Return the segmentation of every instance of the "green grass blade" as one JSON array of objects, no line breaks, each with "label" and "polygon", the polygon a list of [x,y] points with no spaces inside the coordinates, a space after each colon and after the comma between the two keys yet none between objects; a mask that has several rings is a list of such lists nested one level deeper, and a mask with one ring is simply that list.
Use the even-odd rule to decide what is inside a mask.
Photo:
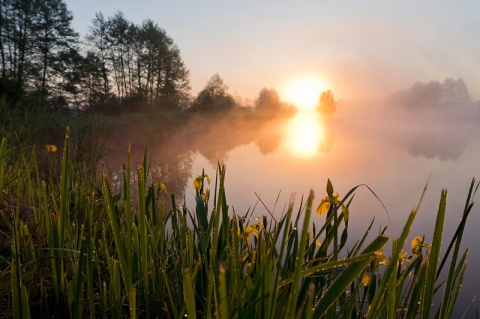
[{"label": "green grass blade", "polygon": [[220,266],[219,273],[219,299],[220,317],[218,318],[225,319],[229,319],[229,308],[228,301],[227,286],[226,269],[222,266]]},{"label": "green grass blade", "polygon": [[87,260],[86,264],[87,278],[87,292],[89,303],[89,314],[92,319],[95,315],[94,296],[94,276],[93,253],[94,246],[93,229],[93,222],[94,200],[94,195],[92,195],[87,213],[87,234],[86,238],[87,244]]},{"label": "green grass blade", "polygon": [[458,295],[460,291],[467,267],[465,260],[466,254],[467,256],[467,251],[466,251],[462,258],[462,259],[459,264],[458,268],[456,272],[456,278],[455,283],[452,289],[452,293],[450,294],[450,298],[448,301],[448,306],[446,310],[445,316],[442,318],[451,318]]},{"label": "green grass blade", "polygon": [[68,163],[69,147],[70,131],[67,127],[66,131],[63,154],[62,167],[60,194],[60,206],[59,223],[58,227],[59,231],[59,241],[62,245],[64,241],[65,228],[66,218],[68,213],[67,208],[68,184]]},{"label": "green grass blade", "polygon": [[[132,203],[131,198],[131,174],[130,151],[130,145],[129,147],[127,157],[127,162],[123,173],[124,177],[124,202],[125,220],[124,218],[125,224],[125,245],[127,253],[132,251],[132,224],[131,207]],[[128,253],[126,257],[127,258],[127,262],[129,273],[132,273],[132,258],[128,257],[132,254]]]},{"label": "green grass blade", "polygon": [[[352,282],[363,272],[375,256],[376,255],[372,254],[370,258],[357,261],[349,265],[338,277],[333,283],[315,306],[313,314],[313,318],[321,318],[335,303]],[[388,240],[388,237],[380,235],[368,246],[365,249],[362,253],[363,254],[375,253],[377,251],[381,250]]]},{"label": "green grass blade", "polygon": [[143,294],[146,301],[147,308],[148,310],[149,298],[149,291],[148,268],[148,262],[149,258],[147,221],[147,210],[145,200],[146,200],[145,185],[146,182],[145,177],[145,169],[142,165],[138,170],[138,194],[139,212],[140,230],[139,234],[140,240],[140,265],[141,273]]},{"label": "green grass blade", "polygon": [[[80,251],[78,259],[78,263],[75,278],[75,291],[73,303],[73,319],[82,318],[81,308],[82,310],[81,303],[81,293],[83,274],[85,247],[84,240],[80,240]],[[84,228],[82,225],[80,236],[83,238]]]},{"label": "green grass blade", "polygon": [[[461,242],[468,215],[469,215],[473,206],[472,198],[476,192],[476,188],[474,191],[475,183],[475,179],[472,179],[463,214],[461,221],[448,247],[444,257],[441,263],[437,272],[437,277],[438,277],[453,245],[455,242],[455,246],[450,262],[450,267],[449,272],[447,278],[439,313],[440,317],[444,317],[447,312],[448,312],[447,308],[452,307],[454,303],[451,297],[452,287],[453,286],[455,269],[460,249]],[[463,264],[461,262],[459,265]],[[478,189],[478,183],[477,186]]]},{"label": "green grass blade", "polygon": [[428,266],[425,285],[424,295],[422,299],[423,314],[423,318],[430,318],[431,307],[433,300],[436,278],[437,280],[437,269],[439,261],[440,256],[443,233],[443,229],[444,225],[446,208],[447,196],[447,189],[442,190],[440,203],[432,242],[432,246],[428,262]]},{"label": "green grass blade", "polygon": [[424,288],[424,284],[426,276],[427,268],[427,262],[422,262],[419,267],[420,267],[418,272],[415,276],[413,280],[414,280],[414,285],[411,297],[409,301],[407,313],[405,318],[417,318],[419,314],[419,309],[420,305],[419,302],[421,299],[421,295]]},{"label": "green grass blade", "polygon": [[186,307],[187,314],[188,318],[191,318],[196,319],[196,312],[195,299],[193,282],[191,276],[189,269],[185,269],[184,272],[184,300]]},{"label": "green grass blade", "polygon": [[129,293],[131,286],[131,276],[126,260],[125,252],[120,229],[119,222],[120,219],[117,212],[116,206],[115,206],[111,191],[110,184],[107,177],[104,175],[103,183],[104,189],[104,193],[110,225],[112,231],[115,244],[115,249],[120,262],[120,265],[123,276],[124,283],[127,290]]},{"label": "green grass blade", "polygon": [[[297,307],[297,303],[298,291],[297,289],[300,279],[303,261],[301,257],[297,255],[295,262],[295,270],[294,274],[293,287],[288,305],[286,310],[287,318],[295,318],[295,314]],[[308,235],[308,231],[312,209],[313,197],[313,192],[311,192],[307,201],[306,214],[305,212],[303,227],[301,236],[300,241],[300,246],[297,252],[304,252],[306,247],[307,239]]]},{"label": "green grass blade", "polygon": [[129,296],[129,302],[130,318],[132,319],[136,319],[137,315],[136,290],[137,289],[133,287],[130,289]]},{"label": "green grass blade", "polygon": [[370,305],[369,311],[367,315],[367,319],[377,318],[380,310],[383,306],[382,304],[385,291],[390,280],[390,276],[394,276],[396,274],[398,262],[400,257],[402,248],[404,245],[407,237],[413,224],[417,211],[418,210],[413,210],[410,214],[405,226],[404,227],[400,237],[398,240],[398,244],[392,252],[392,256],[378,287],[375,295]]},{"label": "green grass blade", "polygon": [[[300,276],[303,277],[313,276],[323,271],[336,268],[354,263],[360,262],[364,262],[366,260],[370,261],[379,254],[375,251],[373,252],[368,252],[360,254],[356,256],[329,262],[322,263],[308,268],[302,271]],[[293,282],[295,277],[289,277],[281,282],[278,287],[283,287]]]}]

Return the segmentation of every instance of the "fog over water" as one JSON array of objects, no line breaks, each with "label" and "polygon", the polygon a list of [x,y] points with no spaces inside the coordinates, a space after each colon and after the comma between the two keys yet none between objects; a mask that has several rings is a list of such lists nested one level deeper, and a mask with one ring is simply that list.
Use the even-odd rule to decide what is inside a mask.
[{"label": "fog over water", "polygon": [[[411,87],[388,95],[383,99],[355,101],[339,101],[335,114],[323,116],[311,111],[304,111],[288,118],[260,119],[247,112],[225,115],[212,119],[200,116],[191,118],[187,123],[162,128],[161,122],[153,126],[133,127],[130,132],[112,130],[108,138],[115,160],[108,159],[108,167],[119,170],[126,157],[127,147],[131,144],[133,161],[140,162],[145,150],[145,144],[138,145],[135,141],[148,142],[151,182],[163,182],[170,193],[175,193],[178,202],[182,205],[184,198],[188,209],[195,210],[193,179],[204,170],[213,180],[209,187],[213,190],[217,163],[226,164],[226,192],[230,210],[242,215],[251,212],[253,218],[260,218],[270,212],[279,218],[294,195],[296,206],[312,189],[316,195],[314,205],[318,205],[322,197],[326,195],[325,187],[328,177],[341,197],[356,185],[365,184],[372,189],[375,195],[366,187],[360,187],[356,192],[350,210],[351,217],[349,235],[352,240],[360,237],[375,217],[372,237],[382,226],[387,226],[387,236],[398,237],[411,209],[416,206],[428,181],[428,188],[407,243],[417,235],[425,235],[426,241],[430,243],[442,188],[448,188],[448,203],[444,237],[449,240],[453,235],[460,220],[471,180],[480,177],[480,103],[468,95],[446,96],[444,89],[430,95],[432,87],[444,86],[448,81],[417,83]],[[480,282],[473,272],[480,267],[480,247],[476,233],[480,223],[480,206],[474,206],[465,232],[463,246],[469,246],[469,266],[458,308],[463,310],[479,291]],[[315,216],[312,222],[320,224],[324,216]]]}]

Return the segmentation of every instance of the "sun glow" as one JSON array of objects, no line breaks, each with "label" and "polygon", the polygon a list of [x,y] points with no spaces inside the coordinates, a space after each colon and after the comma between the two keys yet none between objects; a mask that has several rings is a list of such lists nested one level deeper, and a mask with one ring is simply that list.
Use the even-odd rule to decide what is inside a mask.
[{"label": "sun glow", "polygon": [[288,84],[284,90],[284,100],[292,104],[300,110],[305,110],[310,109],[315,107],[318,102],[319,97],[320,93],[324,90],[324,86],[321,82],[314,78],[303,77],[294,80]]},{"label": "sun glow", "polygon": [[295,155],[302,157],[311,157],[319,153],[320,146],[324,138],[324,134],[321,120],[319,116],[316,112],[303,112],[298,114],[293,118],[291,120],[287,128],[287,144],[290,151]]}]

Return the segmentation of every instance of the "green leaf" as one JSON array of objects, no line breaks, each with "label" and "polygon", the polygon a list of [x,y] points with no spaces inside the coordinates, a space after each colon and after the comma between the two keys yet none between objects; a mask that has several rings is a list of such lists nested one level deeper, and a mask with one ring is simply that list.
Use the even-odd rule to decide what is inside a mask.
[{"label": "green leaf", "polygon": [[432,246],[428,261],[428,268],[427,270],[425,287],[422,305],[423,305],[423,318],[430,318],[431,306],[433,300],[436,278],[437,280],[437,268],[439,261],[440,256],[443,233],[443,229],[444,225],[446,208],[447,196],[447,190],[443,189],[441,194],[441,198],[435,226],[434,234],[432,242]]},{"label": "green leaf", "polygon": [[184,273],[184,300],[186,307],[188,318],[191,318],[196,319],[196,314],[195,299],[193,283],[191,276],[190,270],[185,268]]},{"label": "green leaf", "polygon": [[[341,273],[333,283],[315,306],[313,316],[313,318],[321,318],[327,311],[340,297],[348,287],[366,268],[374,257],[373,255],[371,258],[361,260],[351,264],[343,271]],[[380,235],[368,246],[364,250],[361,254],[366,254],[381,250],[388,240],[388,237]]]}]

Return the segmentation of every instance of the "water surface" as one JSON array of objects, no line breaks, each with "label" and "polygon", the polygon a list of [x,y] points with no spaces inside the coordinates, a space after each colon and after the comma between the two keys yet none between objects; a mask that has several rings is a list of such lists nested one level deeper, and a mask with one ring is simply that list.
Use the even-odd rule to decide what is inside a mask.
[{"label": "water surface", "polygon": [[[189,209],[194,210],[193,179],[204,171],[214,180],[217,163],[226,164],[226,194],[230,209],[241,216],[250,210],[253,218],[271,214],[279,218],[293,197],[297,205],[313,189],[316,206],[326,194],[325,187],[328,177],[332,182],[335,190],[341,197],[356,185],[365,184],[356,191],[350,210],[350,240],[355,240],[361,236],[374,217],[373,237],[383,226],[387,226],[387,236],[398,237],[411,210],[416,206],[427,183],[427,190],[407,243],[417,235],[425,235],[426,243],[431,241],[442,188],[448,188],[447,215],[445,225],[445,238],[451,238],[460,220],[468,191],[472,178],[480,176],[480,142],[477,137],[479,133],[480,108],[446,109],[437,108],[414,111],[390,108],[372,103],[350,103],[341,104],[336,114],[323,117],[313,112],[304,112],[287,119],[258,120],[246,117],[239,121],[227,118],[212,122],[199,120],[162,136],[153,136],[149,146],[152,180],[163,182],[171,192],[176,192],[178,202],[184,197]],[[480,206],[474,206],[464,235],[463,248],[469,247],[467,274],[458,304],[463,310],[479,292],[480,280],[474,273],[480,266],[480,247],[477,243],[480,223]],[[141,158],[144,148],[132,149],[132,158]],[[321,223],[325,216],[315,216],[312,222]]]}]

